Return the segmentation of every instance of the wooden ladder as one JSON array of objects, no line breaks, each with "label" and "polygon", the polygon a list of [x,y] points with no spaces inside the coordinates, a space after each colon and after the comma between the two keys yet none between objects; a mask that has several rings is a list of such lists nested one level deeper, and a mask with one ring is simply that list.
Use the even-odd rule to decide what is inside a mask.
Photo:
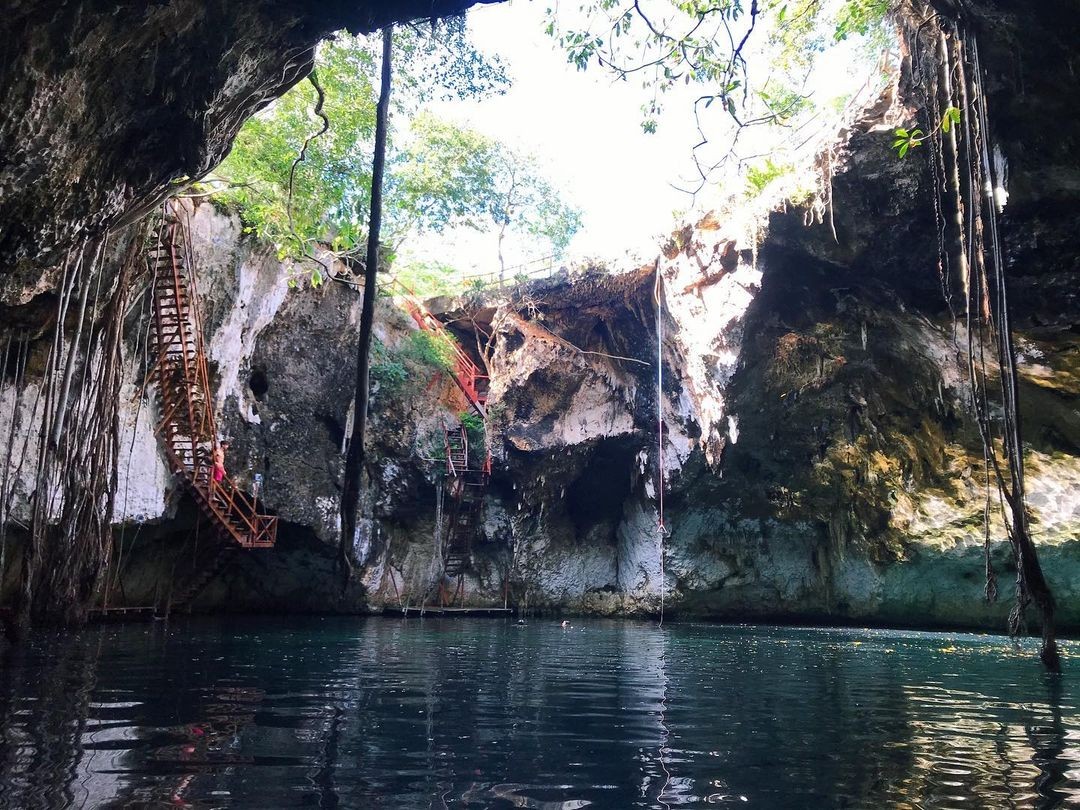
[{"label": "wooden ladder", "polygon": [[443,547],[444,574],[448,577],[460,577],[470,568],[473,541],[478,531],[484,498],[490,476],[490,464],[488,460],[478,469],[469,467],[467,432],[462,424],[445,430],[445,444],[451,505],[449,509],[445,541]]},{"label": "wooden ladder", "polygon": [[168,207],[161,225],[147,253],[148,267],[153,280],[151,293],[154,313],[153,349],[156,359],[152,373],[160,394],[160,417],[156,431],[162,438],[170,470],[180,478],[220,538],[246,548],[272,547],[276,541],[277,518],[259,513],[255,501],[238,487],[227,474],[220,482],[213,481],[213,455],[217,447],[217,437],[196,283],[183,226]]}]

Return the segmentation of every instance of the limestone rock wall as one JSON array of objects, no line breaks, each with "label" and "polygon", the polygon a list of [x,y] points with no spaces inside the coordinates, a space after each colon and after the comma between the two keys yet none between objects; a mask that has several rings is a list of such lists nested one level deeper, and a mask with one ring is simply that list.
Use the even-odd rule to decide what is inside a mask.
[{"label": "limestone rock wall", "polygon": [[[466,347],[491,333],[488,437],[495,466],[464,592],[468,604],[502,604],[636,615],[666,607],[683,615],[1004,627],[1012,569],[1000,522],[990,523],[990,556],[1004,598],[995,606],[982,602],[985,478],[981,447],[967,408],[962,327],[951,319],[941,289],[932,174],[920,149],[901,162],[889,148],[891,126],[919,116],[901,101],[888,115],[853,127],[836,153],[829,224],[806,227],[802,211],[775,212],[759,245],[723,217],[707,217],[677,230],[652,264],[626,272],[551,279],[484,299],[446,303]],[[52,283],[46,264],[75,240],[136,215],[172,178],[213,164],[244,116],[300,76],[323,26],[352,20],[360,29],[416,8],[340,3],[311,5],[252,1],[218,8],[212,4],[163,4],[130,18],[86,3],[17,4],[2,24],[26,46],[0,59],[0,84],[28,115],[0,117],[0,148],[24,158],[0,168],[0,304],[7,323],[33,334],[26,385],[16,393],[7,367],[0,390],[0,427],[26,439],[7,467],[15,482],[3,592],[9,595],[32,481],[36,395]],[[356,610],[433,600],[437,591],[441,432],[465,406],[446,377],[407,358],[414,326],[388,298],[378,305],[383,374],[373,396],[369,500],[354,556],[358,576],[343,590],[335,569],[342,440],[347,430],[358,294],[342,284],[289,292],[282,278],[294,269],[242,237],[237,219],[203,204],[191,210],[221,431],[233,443],[228,466],[244,485],[263,475],[263,500],[283,521],[277,550],[243,556],[199,599],[199,609]],[[1077,283],[1077,119],[1063,104],[1079,88],[1072,58],[1078,17],[1056,1],[1034,15],[989,1],[968,10],[980,36],[996,149],[1010,166],[1009,201],[1002,222],[1019,347],[1034,532],[1066,626],[1080,627],[1080,407]],[[129,321],[118,492],[118,557],[113,598],[133,605],[159,601],[194,568],[200,541],[192,507],[169,479],[152,432],[153,397],[142,397],[146,312],[135,309]],[[106,58],[101,55],[135,22],[142,35],[173,32],[153,66],[134,64],[159,51],[138,37]],[[142,106],[153,112],[138,160],[129,160]],[[181,87],[194,51],[212,57]],[[130,77],[146,77],[145,94],[128,96]],[[110,76],[78,78],[92,61]],[[61,107],[86,114],[54,117]]]},{"label": "limestone rock wall", "polygon": [[0,92],[6,101],[0,131],[0,305],[16,302],[66,250],[139,218],[169,193],[173,182],[201,176],[222,160],[242,122],[310,72],[316,42],[338,29],[370,33],[388,23],[458,13],[472,3],[455,0],[419,3],[414,0],[332,0],[316,3],[294,0],[178,0],[171,2],[102,4],[91,0],[6,0],[0,7]]}]

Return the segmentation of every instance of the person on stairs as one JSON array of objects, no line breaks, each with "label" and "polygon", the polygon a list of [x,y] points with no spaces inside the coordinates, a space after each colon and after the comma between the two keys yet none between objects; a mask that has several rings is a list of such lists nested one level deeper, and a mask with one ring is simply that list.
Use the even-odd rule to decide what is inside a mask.
[{"label": "person on stairs", "polygon": [[213,489],[216,497],[220,499],[221,497],[218,491],[225,476],[225,453],[229,446],[229,442],[222,442],[214,448],[212,457],[213,465],[212,473]]}]

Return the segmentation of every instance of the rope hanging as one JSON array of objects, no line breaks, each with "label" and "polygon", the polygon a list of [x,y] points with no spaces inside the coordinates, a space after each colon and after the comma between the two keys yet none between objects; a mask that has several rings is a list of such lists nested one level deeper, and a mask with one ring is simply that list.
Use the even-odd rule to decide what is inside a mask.
[{"label": "rope hanging", "polygon": [[660,611],[659,624],[663,624],[664,612],[664,590],[665,576],[664,553],[664,538],[667,530],[664,521],[664,493],[665,475],[663,421],[663,307],[662,302],[663,286],[660,264],[658,260],[654,288],[654,295],[656,314],[657,342],[657,393],[656,397],[657,409],[658,442],[658,534],[660,577]]}]

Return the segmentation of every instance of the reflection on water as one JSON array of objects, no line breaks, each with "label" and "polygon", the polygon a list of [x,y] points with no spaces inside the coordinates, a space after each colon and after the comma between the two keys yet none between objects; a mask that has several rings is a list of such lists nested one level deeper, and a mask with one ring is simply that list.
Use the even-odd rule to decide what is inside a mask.
[{"label": "reflection on water", "polygon": [[674,808],[728,804],[767,808],[947,808],[1056,807],[1080,803],[1080,726],[1072,677],[1045,676],[1031,654],[1020,654],[1002,637],[878,632],[585,622],[567,630],[544,620],[521,626],[498,620],[309,619],[202,621],[170,625],[109,627],[39,638],[29,647],[4,653],[0,667],[0,808],[191,806],[413,808]]}]

